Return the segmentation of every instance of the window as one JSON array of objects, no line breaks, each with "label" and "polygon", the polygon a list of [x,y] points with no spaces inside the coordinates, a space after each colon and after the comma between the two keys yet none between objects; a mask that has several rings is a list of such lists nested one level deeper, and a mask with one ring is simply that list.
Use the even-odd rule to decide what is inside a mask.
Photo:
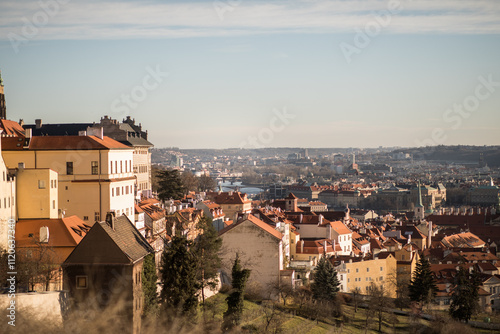
[{"label": "window", "polygon": [[79,289],[86,289],[88,288],[88,284],[87,279],[88,281],[88,276],[76,276],[76,288]]},{"label": "window", "polygon": [[66,165],[66,174],[69,175],[73,175],[73,162],[67,162]]},{"label": "window", "polygon": [[114,162],[110,161],[110,174],[113,174],[113,163]]},{"label": "window", "polygon": [[369,268],[367,268],[367,272],[369,272]]},{"label": "window", "polygon": [[120,173],[123,173],[123,161],[120,161]]},{"label": "window", "polygon": [[120,196],[120,187],[117,187],[116,190],[116,195],[119,196]]},{"label": "window", "polygon": [[118,164],[117,166],[118,162],[116,160],[115,163],[115,173],[118,173]]},{"label": "window", "polygon": [[92,175],[98,175],[98,161],[92,161],[91,164],[91,171]]},{"label": "window", "polygon": [[38,188],[41,189],[45,189],[45,180],[39,180],[38,183]]},{"label": "window", "polygon": [[100,212],[95,212],[95,216],[94,220],[98,222],[99,220],[100,222]]},{"label": "window", "polygon": [[83,216],[83,220],[88,221],[89,220],[88,216]]},{"label": "window", "polygon": [[383,267],[380,267],[380,271],[383,271]]},{"label": "window", "polygon": [[132,170],[132,162],[133,161],[129,160],[129,172],[133,171]]},{"label": "window", "polygon": [[114,197],[115,193],[115,191],[113,187],[112,189],[112,197]]},{"label": "window", "polygon": [[359,271],[358,267],[357,269],[356,267],[356,273],[360,272]]},{"label": "window", "polygon": [[52,202],[53,209],[57,208],[56,207],[55,208],[56,204],[54,199]]}]

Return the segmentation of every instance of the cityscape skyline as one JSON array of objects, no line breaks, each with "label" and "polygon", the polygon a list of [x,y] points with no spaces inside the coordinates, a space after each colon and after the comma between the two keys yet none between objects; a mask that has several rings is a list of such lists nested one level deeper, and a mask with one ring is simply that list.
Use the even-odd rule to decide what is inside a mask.
[{"label": "cityscape skyline", "polygon": [[32,124],[39,118],[45,123],[98,122],[105,114],[120,121],[129,115],[148,130],[151,142],[157,147],[203,148],[318,147],[411,147],[431,145],[498,145],[500,86],[500,21],[500,4],[484,1],[407,2],[403,1],[229,1],[149,2],[145,4],[135,1],[74,2],[50,0],[45,2],[22,2],[8,1],[0,3],[0,68],[4,82],[8,119]]}]

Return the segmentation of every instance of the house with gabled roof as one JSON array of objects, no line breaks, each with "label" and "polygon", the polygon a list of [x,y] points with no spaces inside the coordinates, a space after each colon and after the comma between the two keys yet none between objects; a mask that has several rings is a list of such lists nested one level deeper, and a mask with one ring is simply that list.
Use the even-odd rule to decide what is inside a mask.
[{"label": "house with gabled roof", "polygon": [[251,291],[261,294],[262,297],[269,298],[273,292],[269,290],[275,287],[280,282],[280,271],[285,269],[285,257],[283,253],[282,241],[283,235],[271,225],[265,223],[253,215],[248,214],[238,221],[220,231],[219,235],[222,240],[222,249],[220,255],[222,261],[221,276],[221,283],[230,284],[231,280],[231,272],[236,254],[238,254],[243,268],[250,269],[251,271],[247,287]]},{"label": "house with gabled roof", "polygon": [[206,200],[204,201],[201,201],[196,204],[196,209],[201,209],[208,218],[212,219],[212,223],[216,230],[219,231],[226,227],[225,223],[225,214],[220,205],[216,203]]},{"label": "house with gabled roof", "polygon": [[243,213],[249,213],[252,208],[252,200],[248,199],[247,194],[239,192],[232,191],[228,192],[211,192],[207,193],[207,199],[220,205],[227,218],[234,218],[236,214]]},{"label": "house with gabled roof", "polygon": [[[100,313],[111,310],[115,311],[109,316],[122,325],[124,333],[140,333],[141,317],[143,307],[142,276],[143,261],[145,256],[155,251],[126,216],[115,217],[113,213],[108,213],[105,221],[95,223],[86,235],[63,263],[64,277],[64,288],[70,292],[71,308],[75,313],[85,309],[87,317],[91,311]],[[89,320],[93,320],[90,315]]]}]

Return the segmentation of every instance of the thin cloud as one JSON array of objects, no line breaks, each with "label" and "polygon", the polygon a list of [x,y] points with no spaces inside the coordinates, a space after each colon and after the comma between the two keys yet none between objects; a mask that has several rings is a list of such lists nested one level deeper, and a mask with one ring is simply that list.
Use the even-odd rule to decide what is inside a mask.
[{"label": "thin cloud", "polygon": [[[350,33],[356,28],[361,29],[378,15],[387,14],[389,1],[374,0],[354,1],[312,1],[306,0],[284,1],[242,1],[222,12],[210,1],[196,2],[114,1],[79,1],[75,0],[61,6],[56,14],[50,16],[47,24],[40,27],[35,39],[43,40],[66,39],[73,40],[88,39],[176,38],[208,37],[287,33]],[[387,33],[402,34],[438,33],[445,34],[500,34],[500,1],[447,0],[439,1],[422,0],[418,1],[401,0],[398,13],[390,15],[390,24],[384,29]],[[22,30],[27,21],[33,22],[33,16],[42,10],[38,2],[11,1],[0,2],[0,40],[9,40],[9,34],[22,35]],[[232,2],[218,1],[229,6]]]}]

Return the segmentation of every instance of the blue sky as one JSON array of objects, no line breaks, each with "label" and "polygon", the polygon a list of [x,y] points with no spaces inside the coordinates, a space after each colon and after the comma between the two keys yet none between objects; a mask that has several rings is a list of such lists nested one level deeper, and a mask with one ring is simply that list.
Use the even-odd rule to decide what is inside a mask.
[{"label": "blue sky", "polygon": [[[44,123],[98,121],[104,114],[118,119],[131,115],[147,129],[156,147],[177,146],[183,148],[267,147],[287,146],[314,147],[355,147],[445,145],[458,144],[491,145],[500,143],[500,1],[399,1],[395,0],[335,1],[249,1],[241,0],[207,1],[91,1],[44,0],[38,1],[0,1],[0,67],[5,86],[8,118],[33,123],[35,118],[42,118]],[[133,107],[121,99],[134,94]],[[283,122],[276,113],[292,115]],[[149,73],[162,72],[157,82]]]}]

